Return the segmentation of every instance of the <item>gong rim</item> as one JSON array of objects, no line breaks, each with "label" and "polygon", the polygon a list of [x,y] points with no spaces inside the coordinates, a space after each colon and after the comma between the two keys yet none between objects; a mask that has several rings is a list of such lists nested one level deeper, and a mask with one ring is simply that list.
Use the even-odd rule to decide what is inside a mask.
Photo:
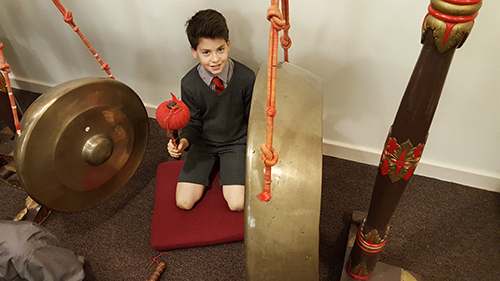
[{"label": "gong rim", "polygon": [[129,87],[123,83],[109,78],[82,78],[60,84],[47,91],[31,104],[21,120],[21,136],[16,136],[15,143],[14,156],[18,177],[24,190],[38,203],[52,210],[66,212],[74,212],[86,210],[97,206],[116,194],[128,181],[133,176],[141,161],[145,151],[149,133],[149,124],[147,112],[139,96]]}]

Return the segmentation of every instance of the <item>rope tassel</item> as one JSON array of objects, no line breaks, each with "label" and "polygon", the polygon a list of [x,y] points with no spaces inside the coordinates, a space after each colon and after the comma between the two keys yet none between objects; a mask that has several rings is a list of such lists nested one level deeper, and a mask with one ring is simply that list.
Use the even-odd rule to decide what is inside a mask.
[{"label": "rope tassel", "polygon": [[156,262],[158,265],[155,270],[147,281],[154,281],[159,280],[159,279],[165,270],[166,268],[166,264],[163,262],[158,261],[158,258],[163,255],[172,255],[172,253],[170,252],[165,252],[156,256],[153,261],[150,265],[151,266]]},{"label": "rope tassel", "polygon": [[161,275],[164,271],[166,268],[166,264],[164,262],[160,262],[157,267],[155,271],[153,272],[148,281],[155,281],[159,279]]}]

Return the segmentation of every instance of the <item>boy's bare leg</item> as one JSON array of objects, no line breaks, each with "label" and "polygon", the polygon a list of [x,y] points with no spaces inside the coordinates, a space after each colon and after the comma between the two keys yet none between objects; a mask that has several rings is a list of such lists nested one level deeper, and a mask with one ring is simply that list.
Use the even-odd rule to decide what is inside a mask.
[{"label": "boy's bare leg", "polygon": [[243,211],[244,207],[245,187],[244,185],[227,185],[223,186],[223,195],[231,211]]},{"label": "boy's bare leg", "polygon": [[205,187],[204,185],[185,182],[178,182],[176,190],[176,202],[177,206],[181,209],[187,210],[191,210],[197,201],[199,201],[203,194]]}]

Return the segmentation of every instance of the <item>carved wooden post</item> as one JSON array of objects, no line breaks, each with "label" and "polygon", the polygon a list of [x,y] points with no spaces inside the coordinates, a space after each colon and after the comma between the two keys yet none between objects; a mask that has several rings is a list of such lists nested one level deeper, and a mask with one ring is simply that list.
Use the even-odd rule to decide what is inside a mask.
[{"label": "carved wooden post", "polygon": [[398,204],[408,182],[421,158],[427,136],[455,50],[463,44],[471,31],[475,19],[482,4],[482,0],[431,0],[422,28],[422,40],[423,46],[392,126],[387,137],[382,154],[367,217],[359,227],[355,243],[352,249],[346,268],[350,276],[359,280],[368,280],[371,276],[379,256],[387,240],[389,230],[388,223],[394,211]]}]

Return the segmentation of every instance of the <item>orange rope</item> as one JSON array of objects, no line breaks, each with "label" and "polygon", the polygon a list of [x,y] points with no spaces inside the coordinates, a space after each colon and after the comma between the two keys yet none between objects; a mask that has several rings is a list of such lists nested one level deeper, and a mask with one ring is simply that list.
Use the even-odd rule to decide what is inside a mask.
[{"label": "orange rope", "polygon": [[73,19],[72,12],[64,8],[62,4],[61,4],[59,0],[53,0],[53,2],[62,14],[63,16],[64,21],[69,24],[72,28],[80,37],[87,47],[89,49],[100,64],[101,65],[101,69],[105,71],[108,75],[109,78],[114,79],[115,79],[109,70],[110,68],[108,64],[103,62],[102,60],[89,43],[83,35],[79,29],[79,27],[74,23]]},{"label": "orange rope", "polygon": [[267,13],[267,18],[271,23],[269,42],[268,67],[267,100],[267,106],[265,112],[267,117],[266,138],[266,143],[261,145],[262,157],[263,164],[265,165],[265,181],[264,192],[258,195],[258,196],[261,201],[268,202],[271,197],[271,167],[275,165],[279,159],[278,154],[272,146],[273,140],[273,136],[274,118],[276,114],[276,109],[275,104],[277,63],[278,45],[278,33],[287,25],[279,8],[278,0],[272,0]]},{"label": "orange rope", "polygon": [[289,62],[288,53],[288,49],[291,47],[292,43],[291,39],[289,36],[290,23],[289,22],[289,4],[288,0],[282,0],[282,8],[286,24],[284,28],[284,33],[280,38],[281,45],[284,50],[284,61]]},{"label": "orange rope", "polygon": [[160,262],[158,260],[159,257],[166,254],[171,256],[173,254],[170,252],[164,252],[160,254],[155,257],[153,261],[150,265],[151,267],[155,262],[159,264]]},{"label": "orange rope", "polygon": [[4,56],[3,48],[4,44],[0,42],[0,63],[1,61],[0,70],[4,72],[3,73],[6,85],[9,98],[12,110],[14,122],[16,130],[17,135],[20,136],[21,132],[20,129],[20,125],[17,111],[17,107],[15,101],[12,91],[11,85],[8,73],[10,73],[11,72],[10,67],[6,62]]}]

